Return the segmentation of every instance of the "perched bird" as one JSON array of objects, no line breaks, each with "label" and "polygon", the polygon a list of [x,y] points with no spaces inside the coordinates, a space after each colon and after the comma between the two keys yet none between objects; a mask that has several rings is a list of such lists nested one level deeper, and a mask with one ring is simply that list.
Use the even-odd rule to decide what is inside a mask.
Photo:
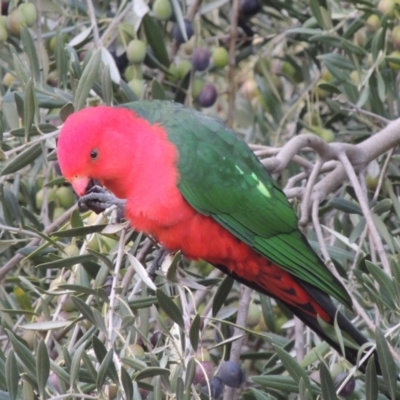
[{"label": "perched bird", "polygon": [[126,199],[125,214],[135,229],[151,235],[170,251],[181,250],[186,257],[194,260],[203,259],[244,284],[262,293],[280,300],[299,318],[322,338],[340,352],[339,344],[321,328],[318,318],[332,325],[336,316],[340,329],[352,338],[357,346],[345,345],[345,357],[354,364],[357,358],[357,348],[368,341],[335,306],[331,296],[350,309],[352,302],[346,290],[327,268],[299,230],[296,214],[284,193],[250,149],[232,130],[218,120],[176,103],[164,101],[137,101],[118,107],[100,106],[81,110],[68,117],[60,132],[57,153],[62,173],[79,196],[84,196],[96,180],[120,199]]}]

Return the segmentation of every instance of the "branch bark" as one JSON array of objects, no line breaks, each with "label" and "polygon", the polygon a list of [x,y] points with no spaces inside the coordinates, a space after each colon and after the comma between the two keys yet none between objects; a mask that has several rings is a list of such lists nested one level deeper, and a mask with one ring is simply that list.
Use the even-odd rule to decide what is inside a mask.
[{"label": "branch bark", "polygon": [[[286,168],[291,161],[298,161],[302,158],[297,154],[302,150],[314,150],[324,162],[320,172],[324,173],[330,170],[330,172],[314,185],[310,198],[309,207],[315,201],[321,202],[331,193],[335,190],[348,178],[345,169],[341,163],[337,161],[342,153],[346,154],[355,171],[358,172],[364,168],[370,162],[394,147],[400,142],[400,118],[390,122],[386,127],[359,144],[335,143],[329,144],[314,134],[309,134],[299,135],[291,139],[279,150],[271,148],[259,146],[251,146],[259,154],[275,154],[277,156],[261,160],[271,174],[279,174],[282,170]],[[303,165],[309,175],[313,170],[306,160],[303,159]],[[304,188],[301,194],[301,200],[304,195]]]}]

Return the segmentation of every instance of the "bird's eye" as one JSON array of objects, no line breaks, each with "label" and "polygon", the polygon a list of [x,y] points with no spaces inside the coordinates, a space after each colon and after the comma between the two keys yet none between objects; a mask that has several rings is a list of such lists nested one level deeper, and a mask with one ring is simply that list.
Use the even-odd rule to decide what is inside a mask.
[{"label": "bird's eye", "polygon": [[98,156],[99,153],[97,149],[92,149],[90,153],[90,157],[92,160],[96,160],[98,157]]}]

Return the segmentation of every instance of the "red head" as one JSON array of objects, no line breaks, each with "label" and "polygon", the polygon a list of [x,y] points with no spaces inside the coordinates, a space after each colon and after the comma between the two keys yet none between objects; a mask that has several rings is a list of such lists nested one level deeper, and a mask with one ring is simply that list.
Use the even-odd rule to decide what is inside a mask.
[{"label": "red head", "polygon": [[113,190],[118,178],[126,178],[127,172],[132,169],[132,155],[134,144],[135,125],[141,125],[136,116],[131,110],[102,106],[81,110],[69,116],[62,128],[59,136],[57,152],[61,170],[64,176],[72,185],[78,196],[84,195],[92,179],[97,180],[103,185],[107,187],[120,197],[125,197],[118,189]]}]

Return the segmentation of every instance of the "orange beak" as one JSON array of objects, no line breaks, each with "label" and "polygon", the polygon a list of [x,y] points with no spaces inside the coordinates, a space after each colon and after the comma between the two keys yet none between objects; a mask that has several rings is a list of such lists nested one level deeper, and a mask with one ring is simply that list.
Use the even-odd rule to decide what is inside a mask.
[{"label": "orange beak", "polygon": [[86,190],[89,184],[90,180],[91,179],[85,176],[75,176],[71,181],[72,186],[75,192],[81,197],[86,194]]}]

